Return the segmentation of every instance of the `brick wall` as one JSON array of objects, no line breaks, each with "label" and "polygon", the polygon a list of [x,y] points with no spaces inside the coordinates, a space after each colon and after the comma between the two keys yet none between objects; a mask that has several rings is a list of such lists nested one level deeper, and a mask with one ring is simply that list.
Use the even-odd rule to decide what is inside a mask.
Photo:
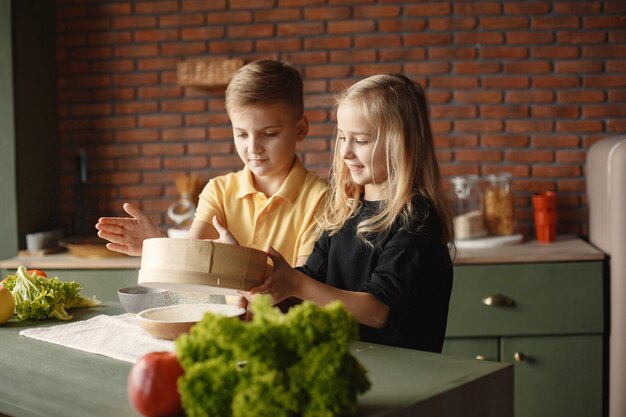
[{"label": "brick wall", "polygon": [[381,72],[404,72],[425,87],[429,96],[439,158],[444,176],[513,172],[518,221],[525,234],[532,231],[530,196],[534,191],[557,190],[561,233],[588,234],[584,162],[588,147],[602,137],[626,130],[626,1],[523,2],[513,1],[434,3],[387,0],[281,0],[131,1],[57,0],[58,126],[62,152],[61,207],[65,226],[72,226],[76,151],[82,147],[89,154],[90,174],[87,193],[92,216],[120,213],[123,201],[137,202],[154,220],[166,226],[165,210],[177,198],[173,179],[181,173],[196,172],[205,182],[214,176],[240,168],[223,105],[223,90],[180,87],[176,85],[176,62],[202,57],[278,58],[295,64],[305,76],[306,111],[312,123],[310,135],[298,150],[306,166],[325,178],[327,174],[333,131],[333,94],[347,82]]}]

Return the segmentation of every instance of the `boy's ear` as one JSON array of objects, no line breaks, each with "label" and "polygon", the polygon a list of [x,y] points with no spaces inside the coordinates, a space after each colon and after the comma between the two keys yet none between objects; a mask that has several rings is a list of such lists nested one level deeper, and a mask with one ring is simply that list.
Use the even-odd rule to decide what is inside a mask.
[{"label": "boy's ear", "polygon": [[297,122],[297,142],[300,142],[304,140],[308,133],[309,129],[309,121],[307,116],[303,115],[301,119]]}]

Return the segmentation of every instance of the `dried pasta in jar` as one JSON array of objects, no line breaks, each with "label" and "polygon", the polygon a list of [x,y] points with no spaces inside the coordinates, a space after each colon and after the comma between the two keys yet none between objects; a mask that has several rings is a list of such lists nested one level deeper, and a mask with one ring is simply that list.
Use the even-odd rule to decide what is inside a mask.
[{"label": "dried pasta in jar", "polygon": [[484,206],[486,227],[489,235],[497,236],[514,234],[515,229],[514,214],[514,206],[513,195],[510,184],[511,180],[511,174],[507,173],[496,175],[485,176],[486,184],[484,191]]}]

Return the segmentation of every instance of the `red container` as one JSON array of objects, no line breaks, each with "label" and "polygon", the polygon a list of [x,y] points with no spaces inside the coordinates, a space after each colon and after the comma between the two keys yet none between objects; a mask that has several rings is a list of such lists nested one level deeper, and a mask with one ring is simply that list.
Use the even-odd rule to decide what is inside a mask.
[{"label": "red container", "polygon": [[551,191],[533,194],[532,200],[534,209],[534,219],[535,223],[536,237],[539,242],[546,243],[554,241],[556,237],[557,214],[556,211],[556,194]]},{"label": "red container", "polygon": [[535,226],[545,226],[556,225],[557,219],[557,214],[555,211],[535,210],[534,215]]},{"label": "red container", "polygon": [[536,236],[538,241],[544,243],[548,243],[554,241],[556,236],[556,231],[557,217],[556,212],[550,211],[536,210],[534,213]]},{"label": "red container", "polygon": [[556,211],[556,193],[552,191],[547,191],[545,192],[533,194],[532,198],[533,206],[535,210],[539,210]]},{"label": "red container", "polygon": [[539,242],[544,243],[549,243],[554,241],[556,236],[556,227],[548,226],[536,226],[536,237]]}]

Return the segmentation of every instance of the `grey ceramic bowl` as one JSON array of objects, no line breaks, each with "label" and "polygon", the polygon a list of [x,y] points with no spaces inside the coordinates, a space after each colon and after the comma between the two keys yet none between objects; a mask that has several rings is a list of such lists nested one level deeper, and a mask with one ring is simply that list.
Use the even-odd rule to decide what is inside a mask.
[{"label": "grey ceramic bowl", "polygon": [[166,290],[138,286],[133,287],[123,288],[118,291],[118,296],[121,304],[127,312],[135,314],[147,309],[152,308],[159,307],[171,304],[171,299]]}]

